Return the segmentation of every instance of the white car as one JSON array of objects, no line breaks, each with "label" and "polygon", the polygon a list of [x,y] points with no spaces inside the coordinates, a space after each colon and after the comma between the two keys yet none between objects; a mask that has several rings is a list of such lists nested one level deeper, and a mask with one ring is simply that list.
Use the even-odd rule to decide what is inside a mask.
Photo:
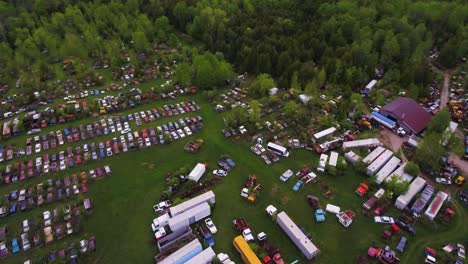
[{"label": "white car", "polygon": [[129,123],[127,121],[125,122],[124,123],[124,129],[130,129]]},{"label": "white car", "polygon": [[240,195],[241,195],[241,197],[247,198],[249,194],[249,192],[248,188],[243,188]]},{"label": "white car", "polygon": [[457,244],[458,249],[457,254],[459,258],[464,259],[465,259],[466,255],[465,257],[465,247],[461,244]]},{"label": "white car", "polygon": [[145,144],[147,147],[151,146],[151,142],[149,138],[145,138]]},{"label": "white car", "polygon": [[27,233],[30,229],[29,225],[29,221],[27,219],[23,221],[23,232]]},{"label": "white car", "polygon": [[213,173],[214,175],[223,177],[227,176],[227,172],[224,170],[219,169],[217,170],[213,170]]},{"label": "white car", "polygon": [[117,123],[116,126],[117,131],[121,131],[122,130],[122,126],[121,123]]},{"label": "white car", "polygon": [[80,243],[80,249],[81,253],[85,253],[87,251],[88,245],[88,241],[86,240],[81,240]]},{"label": "white car", "polygon": [[451,180],[445,178],[439,177],[435,179],[437,183],[446,184],[444,185],[449,185],[451,184]]},{"label": "white car", "polygon": [[108,147],[106,151],[107,157],[113,156],[112,155],[112,151],[110,147]]},{"label": "white car", "polygon": [[35,145],[35,153],[39,153],[41,150],[41,145],[42,144],[38,143],[36,144]]},{"label": "white car", "polygon": [[184,130],[187,135],[190,136],[192,135],[192,132],[189,127],[184,127]]},{"label": "white car", "polygon": [[213,222],[211,218],[207,218],[206,220],[205,218],[205,223],[208,228],[212,234],[215,234],[217,231],[217,229]]},{"label": "white car", "polygon": [[72,186],[73,191],[72,189],[73,193],[73,194],[78,195],[79,194],[79,190],[77,185],[76,184]]},{"label": "white car", "polygon": [[115,133],[116,131],[115,126],[113,125],[110,126],[111,133]]},{"label": "white car", "polygon": [[66,169],[66,165],[65,160],[61,160],[59,166],[60,170],[65,170]]},{"label": "white car", "polygon": [[392,217],[382,216],[376,216],[375,215],[374,220],[376,223],[393,224],[395,223],[394,219]]},{"label": "white car", "polygon": [[262,153],[263,153],[267,150],[260,144],[256,144],[257,149]]},{"label": "white car", "polygon": [[280,180],[283,182],[285,182],[290,178],[292,177],[294,173],[293,172],[293,171],[289,169],[287,170],[280,176]]},{"label": "white car", "polygon": [[170,207],[171,205],[170,201],[166,200],[167,201],[164,201],[154,205],[153,207],[154,211],[158,213],[164,210],[165,209]]},{"label": "white car", "polygon": [[247,131],[245,127],[244,126],[240,126],[239,128],[239,132],[243,135],[247,133]]},{"label": "white car", "polygon": [[67,222],[66,227],[66,231],[67,235],[69,235],[73,233],[73,229],[71,223],[72,222]]},{"label": "white car", "polygon": [[179,136],[177,134],[177,132],[176,134],[173,130],[171,133],[172,138],[175,140],[179,139]]},{"label": "white car", "polygon": [[185,138],[185,134],[182,129],[178,129],[177,132],[179,134],[180,138]]},{"label": "white car", "polygon": [[44,211],[43,213],[44,225],[46,226],[50,226],[51,224],[51,215],[50,211]]},{"label": "white car", "polygon": [[254,241],[254,236],[253,236],[251,231],[250,228],[246,228],[248,229],[244,229],[242,232],[242,234],[244,238],[247,242]]},{"label": "white car", "polygon": [[27,233],[23,233],[21,236],[22,245],[23,251],[26,251],[30,249],[31,247],[30,242],[29,242]]}]

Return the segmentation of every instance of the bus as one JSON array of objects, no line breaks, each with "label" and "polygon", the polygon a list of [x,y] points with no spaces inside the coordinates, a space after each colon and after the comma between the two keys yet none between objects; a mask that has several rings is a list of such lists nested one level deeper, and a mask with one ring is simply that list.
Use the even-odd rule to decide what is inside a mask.
[{"label": "bus", "polygon": [[245,264],[261,264],[260,260],[256,255],[242,236],[238,236],[234,238],[233,243],[234,246],[241,256]]},{"label": "bus", "polygon": [[267,145],[267,149],[277,154],[282,156],[287,157],[289,156],[289,153],[286,148],[277,144],[270,142]]}]

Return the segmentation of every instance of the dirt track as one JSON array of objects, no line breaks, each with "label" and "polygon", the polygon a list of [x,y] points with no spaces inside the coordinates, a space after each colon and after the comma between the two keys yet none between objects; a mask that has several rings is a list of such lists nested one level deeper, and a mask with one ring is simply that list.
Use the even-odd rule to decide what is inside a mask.
[{"label": "dirt track", "polygon": [[449,159],[450,162],[453,162],[456,167],[460,170],[462,175],[464,176],[468,176],[468,162],[465,160],[454,154],[450,154]]},{"label": "dirt track", "polygon": [[444,80],[442,89],[440,95],[440,108],[441,110],[445,108],[447,105],[449,92],[450,78],[451,77],[449,73],[445,73],[444,76]]}]

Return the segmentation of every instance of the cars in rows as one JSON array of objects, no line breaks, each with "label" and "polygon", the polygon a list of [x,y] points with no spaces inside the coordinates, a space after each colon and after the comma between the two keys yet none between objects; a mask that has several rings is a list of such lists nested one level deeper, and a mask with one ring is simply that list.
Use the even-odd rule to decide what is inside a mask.
[{"label": "cars in rows", "polygon": [[[11,151],[11,155],[6,155],[9,153],[7,148],[0,147],[0,162],[7,160],[12,160],[14,151],[18,155],[24,155],[20,153],[28,155],[35,153],[37,154],[44,150],[54,149],[58,146],[64,145],[67,142],[75,142],[75,141],[91,139],[97,136],[106,135],[110,133],[120,132],[124,131],[128,133],[132,130],[129,125],[129,121],[135,121],[136,125],[141,125],[142,121],[146,123],[152,121],[168,116],[178,115],[180,113],[188,113],[200,110],[200,106],[193,100],[191,101],[181,102],[174,104],[165,105],[160,109],[153,108],[149,110],[137,112],[133,114],[117,116],[112,118],[104,119],[76,127],[68,128],[64,128],[63,130],[51,131],[47,134],[34,136],[34,142],[31,137],[26,140],[26,151],[22,150]],[[179,121],[174,123],[175,130],[185,127],[191,128],[189,130],[185,128],[183,133],[189,135],[194,130],[191,126],[193,119],[187,118],[180,118]],[[198,121],[202,121],[201,117],[197,117]],[[179,131],[179,137],[183,137]]]},{"label": "cars in rows", "polygon": [[[99,167],[88,172],[81,172],[79,175],[75,174],[54,180],[50,179],[45,182],[29,186],[23,189],[12,191],[5,196],[4,202],[0,207],[0,218],[10,215],[14,215],[18,212],[22,212],[44,205],[44,204],[69,198],[80,193],[88,193],[88,181],[107,175],[111,175],[112,171],[109,165],[105,165],[103,168]],[[29,224],[27,221],[23,221],[23,230],[26,232],[29,228]],[[44,212],[44,220],[49,219],[51,216]]]},{"label": "cars in rows", "polygon": [[[181,119],[179,128],[183,122],[186,126],[189,122],[191,127],[187,126],[176,130],[176,123],[170,122],[159,127],[155,128],[143,129],[140,134],[136,131],[127,134],[127,140],[124,136],[120,137],[120,143],[116,136],[112,141],[108,140],[105,142],[93,143],[89,143],[79,146],[74,149],[70,147],[65,150],[58,153],[46,154],[38,157],[33,161],[29,161],[19,164],[15,167],[8,165],[4,174],[4,183],[8,184],[43,174],[65,170],[89,161],[107,157],[131,150],[135,150],[137,146],[141,148],[150,146],[156,144],[164,144],[171,140],[177,140],[193,134],[193,133],[202,129],[201,117],[192,117],[185,120]],[[220,160],[219,164],[225,171],[229,171],[231,166],[229,159],[224,161]]]}]

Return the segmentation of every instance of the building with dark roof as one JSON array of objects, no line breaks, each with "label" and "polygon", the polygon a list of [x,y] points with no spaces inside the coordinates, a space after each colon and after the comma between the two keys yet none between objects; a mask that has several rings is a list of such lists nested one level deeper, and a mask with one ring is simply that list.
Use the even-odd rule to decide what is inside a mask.
[{"label": "building with dark roof", "polygon": [[421,106],[414,100],[410,98],[402,97],[398,97],[398,98],[384,106],[384,107],[380,109],[380,113],[385,116],[396,121],[398,125],[407,131],[415,134],[419,134],[426,128],[432,117],[432,115]]}]

